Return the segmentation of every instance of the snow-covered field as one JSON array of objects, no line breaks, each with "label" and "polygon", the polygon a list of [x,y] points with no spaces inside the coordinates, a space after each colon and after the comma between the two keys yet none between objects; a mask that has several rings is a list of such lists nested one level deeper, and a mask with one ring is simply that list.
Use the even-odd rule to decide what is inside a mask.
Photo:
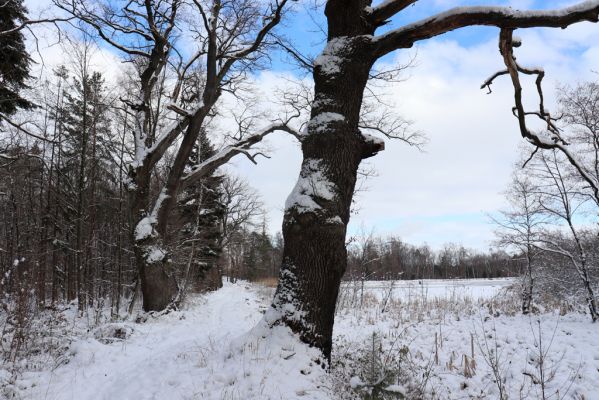
[{"label": "snow-covered field", "polygon": [[[364,281],[364,290],[380,299],[384,298],[391,289],[393,299],[400,299],[408,301],[413,298],[430,299],[452,299],[457,300],[467,298],[477,300],[486,299],[490,299],[503,289],[515,283],[513,278],[500,278],[496,279],[461,279],[443,280],[439,279],[417,280],[379,281]],[[352,289],[357,290],[361,289],[362,282],[356,281],[349,281],[342,284],[345,289]]]},{"label": "snow-covered field", "polygon": [[67,353],[11,380],[6,373],[0,374],[5,396],[20,399],[74,400],[281,399],[364,399],[365,390],[390,389],[387,399],[397,398],[402,392],[411,399],[500,399],[500,390],[507,399],[540,399],[543,388],[547,399],[599,399],[599,328],[585,315],[571,312],[561,316],[557,311],[526,317],[519,315],[517,301],[500,289],[510,285],[510,280],[463,281],[401,282],[390,288],[388,282],[367,282],[364,296],[351,285],[344,287],[338,310],[334,334],[335,342],[331,375],[311,362],[315,355],[284,328],[270,332],[260,324],[273,290],[248,283],[227,284],[217,292],[190,298],[184,310],[157,317],[149,317],[142,323],[129,322],[106,324],[89,331],[72,329],[74,337]]}]

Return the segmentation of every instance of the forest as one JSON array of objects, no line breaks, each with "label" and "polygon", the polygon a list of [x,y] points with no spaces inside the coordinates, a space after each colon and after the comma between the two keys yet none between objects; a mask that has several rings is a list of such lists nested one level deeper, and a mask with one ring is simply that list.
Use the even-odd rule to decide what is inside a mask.
[{"label": "forest", "polygon": [[[550,77],[542,66],[531,66],[516,56],[528,49],[514,31],[598,34],[599,2],[494,2],[501,5],[462,1],[431,5],[424,0],[91,0],[7,0],[0,4],[0,387],[0,398],[163,399],[359,399],[556,398],[589,399],[599,395],[592,382],[596,382],[599,273],[599,78],[595,69],[583,78]],[[362,212],[361,199],[380,196],[363,185],[376,178],[377,159],[399,147],[426,154],[430,132],[422,132],[380,94],[382,89],[411,79],[410,72],[419,68],[417,52],[407,53],[430,40],[477,27],[492,28],[498,70],[481,71],[481,96],[510,100],[492,112],[512,119],[507,136],[519,138],[500,206],[484,216],[494,239],[484,248],[472,248],[451,236],[441,245],[419,243],[375,226],[357,228],[349,222]],[[244,176],[265,166],[276,150],[268,146],[273,136],[281,134],[302,161],[286,203],[278,205],[283,225],[272,226],[270,200]],[[260,87],[259,76],[280,74],[284,85],[273,90]],[[395,53],[409,54],[407,63],[390,58]],[[525,347],[528,357],[509,365]],[[559,48],[586,57],[590,51]],[[294,18],[318,26],[306,30]],[[569,353],[558,354],[554,348],[568,345]],[[397,168],[411,168],[394,155]],[[464,126],[475,111],[464,110]],[[159,355],[145,359],[144,347]],[[281,64],[291,65],[294,72],[281,72]],[[118,353],[128,344],[130,354]]]}]

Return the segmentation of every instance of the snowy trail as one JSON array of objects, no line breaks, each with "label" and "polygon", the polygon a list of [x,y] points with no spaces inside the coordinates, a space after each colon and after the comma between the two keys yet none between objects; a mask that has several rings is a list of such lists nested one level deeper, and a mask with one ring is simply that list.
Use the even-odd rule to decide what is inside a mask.
[{"label": "snowy trail", "polygon": [[135,330],[131,337],[122,343],[103,344],[92,338],[74,344],[72,349],[73,357],[68,364],[37,377],[38,385],[30,390],[26,398],[54,400],[174,399],[203,398],[206,394],[206,375],[212,375],[215,380],[222,379],[216,371],[211,371],[209,359],[234,338],[247,331],[257,323],[262,315],[258,310],[263,303],[255,291],[241,285],[225,285],[224,288],[203,298],[193,298],[186,310],[169,314],[156,320],[150,320],[143,324],[130,324]]}]

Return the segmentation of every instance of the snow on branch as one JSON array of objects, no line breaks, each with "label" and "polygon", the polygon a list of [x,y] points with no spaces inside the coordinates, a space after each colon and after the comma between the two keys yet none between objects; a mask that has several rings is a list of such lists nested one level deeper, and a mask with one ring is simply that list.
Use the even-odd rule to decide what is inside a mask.
[{"label": "snow on branch", "polygon": [[564,28],[575,23],[585,21],[597,22],[599,18],[599,0],[587,0],[572,6],[554,10],[547,10],[521,11],[506,7],[481,6],[463,7],[458,7],[422,20],[391,31],[373,39],[375,47],[375,56],[380,57],[394,50],[402,48],[410,48],[418,41],[434,37],[453,30],[469,26],[479,25],[494,26],[505,29],[540,27],[555,27]]},{"label": "snow on branch", "polygon": [[[569,145],[561,136],[559,128],[555,124],[556,119],[545,109],[542,82],[545,75],[544,71],[540,68],[529,69],[521,67],[516,61],[513,48],[519,46],[520,42],[513,39],[513,28],[501,28],[499,43],[500,51],[507,69],[496,73],[484,82],[481,88],[489,88],[495,79],[506,74],[510,76],[514,89],[514,96],[515,106],[513,110],[514,116],[518,119],[519,127],[522,136],[538,148],[545,149],[556,149],[566,156],[570,163],[577,171],[583,180],[592,188],[595,198],[599,200],[599,182],[587,170],[580,159],[570,150]],[[534,111],[526,111],[523,104],[522,95],[523,90],[520,79],[520,73],[537,76],[536,83],[536,88],[539,99],[539,109]],[[539,131],[532,131],[526,123],[529,116],[537,117],[544,122],[546,129]]]},{"label": "snow on branch", "polygon": [[[300,176],[290,195],[288,197],[285,204],[285,210],[295,209],[299,213],[304,213],[315,212],[321,209],[321,207],[316,200],[332,201],[337,194],[336,185],[327,178],[326,167],[322,160],[314,159],[305,159],[300,172]],[[333,223],[338,223],[342,221],[336,221]]]},{"label": "snow on branch", "polygon": [[301,138],[301,134],[286,124],[274,124],[265,128],[259,132],[236,142],[234,145],[230,145],[226,147],[195,167],[194,170],[182,178],[180,187],[184,188],[190,185],[211,173],[219,167],[225,164],[235,156],[239,154],[243,154],[254,163],[256,163],[256,157],[260,155],[264,156],[264,154],[258,152],[253,154],[249,151],[252,146],[260,142],[269,134],[276,131],[283,131],[289,133],[297,138]]},{"label": "snow on branch", "polygon": [[387,23],[387,19],[393,16],[411,5],[417,2],[419,0],[386,0],[381,3],[377,6],[368,10],[371,18],[374,24],[379,26]]}]

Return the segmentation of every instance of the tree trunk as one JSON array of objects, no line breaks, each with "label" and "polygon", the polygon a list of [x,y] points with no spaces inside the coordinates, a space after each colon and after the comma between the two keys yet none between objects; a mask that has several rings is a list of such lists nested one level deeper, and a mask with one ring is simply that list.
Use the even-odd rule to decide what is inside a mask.
[{"label": "tree trunk", "polygon": [[[168,307],[175,299],[178,293],[178,286],[174,276],[170,270],[170,266],[160,237],[155,230],[155,219],[152,215],[152,211],[147,209],[149,204],[149,185],[150,173],[142,166],[131,172],[132,181],[136,182],[134,189],[131,193],[132,197],[131,205],[132,209],[131,215],[135,222],[131,224],[132,241],[139,273],[143,300],[143,311],[161,311]],[[142,229],[147,229],[143,233]]]},{"label": "tree trunk", "polygon": [[381,144],[366,140],[360,132],[358,125],[363,95],[373,61],[368,51],[369,41],[363,35],[373,34],[373,28],[364,25],[362,14],[367,2],[362,0],[340,1],[329,0],[325,10],[329,23],[328,45],[316,61],[314,70],[315,92],[307,134],[302,141],[303,160],[299,179],[287,201],[283,224],[284,250],[279,282],[272,305],[274,313],[267,317],[270,324],[284,323],[299,335],[301,340],[320,349],[326,359],[330,360],[334,314],[340,282],[347,265],[345,239],[358,167],[362,159],[372,156],[382,149]]},{"label": "tree trunk", "polygon": [[526,270],[524,278],[523,286],[522,299],[522,313],[525,315],[529,314],[532,310],[533,287],[534,283],[532,273],[532,255],[531,257],[532,246],[528,245],[527,252],[527,263]]}]

